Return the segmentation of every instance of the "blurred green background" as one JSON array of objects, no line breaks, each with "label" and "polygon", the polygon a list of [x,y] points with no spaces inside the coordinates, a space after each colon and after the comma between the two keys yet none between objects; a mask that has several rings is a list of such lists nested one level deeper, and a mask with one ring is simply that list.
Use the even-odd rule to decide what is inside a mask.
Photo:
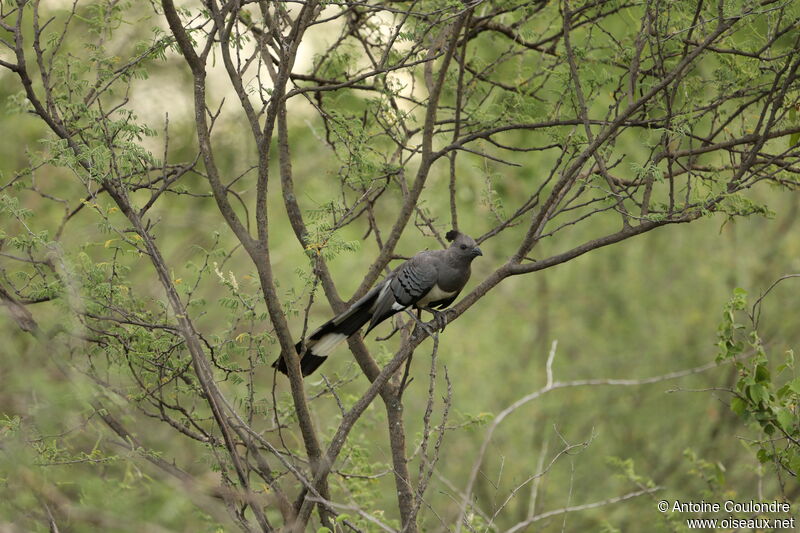
[{"label": "blurred green background", "polygon": [[[452,408],[438,466],[427,499],[445,517],[453,514],[490,420],[511,403],[545,385],[545,362],[553,340],[558,342],[553,371],[556,381],[649,378],[713,362],[722,308],[737,286],[756,296],[781,275],[800,271],[799,196],[763,186],[750,197],[770,207],[775,216],[728,220],[721,215],[658,230],[585,255],[560,266],[504,281],[440,335],[437,401],[444,393],[443,366],[452,384]],[[728,409],[729,394],[713,389],[733,386],[735,375],[728,365],[678,379],[637,386],[585,386],[553,391],[519,409],[498,427],[474,489],[480,506],[489,513],[504,503],[510,491],[550,462],[567,444],[588,443],[558,458],[536,484],[535,512],[600,501],[635,491],[650,480],[664,489],[652,495],[537,522],[532,531],[667,531],[680,528],[655,510],[656,500],[780,500],[780,480],[769,465],[760,465],[747,441],[756,434]],[[70,508],[73,531],[212,531],[233,529],[222,506],[167,480],[143,460],[116,444],[88,404],[98,387],[81,373],[95,364],[78,343],[53,341],[45,346],[20,330],[7,314],[0,314],[0,416],[6,419],[0,430],[0,529],[25,531],[47,514],[37,494],[46,493]],[[192,281],[207,249],[233,250],[234,240],[209,197],[167,196],[154,209],[155,231],[175,280]],[[537,153],[516,157],[522,168],[485,165],[470,157],[460,157],[458,198],[461,229],[476,236],[493,227],[492,200],[511,207],[554,159]],[[395,498],[383,408],[374,404],[354,430],[337,471],[347,473],[351,467],[371,478],[337,477],[336,493],[356,499],[369,511],[394,521]],[[173,58],[150,68],[150,78],[133,83],[131,102],[141,121],[161,133],[168,110],[171,161],[191,158],[195,142],[186,69]],[[319,209],[338,188],[339,161],[318,139],[320,125],[308,105],[297,103],[290,109],[293,161],[301,207]],[[214,485],[208,451],[117,399],[113,407],[150,450]],[[282,300],[305,305],[309,263],[284,217],[280,195],[270,197],[272,254]],[[0,169],[4,183],[35,156],[48,133],[36,118],[5,108],[0,116]],[[798,345],[797,282],[789,281],[765,301],[761,333],[774,355]],[[107,261],[115,246],[91,209],[84,209],[67,224],[60,246],[71,265],[82,252],[94,262]],[[214,273],[204,277],[198,291],[206,303],[195,310],[196,325],[205,335],[228,338],[248,329],[235,321],[241,311],[222,304],[228,292]],[[229,177],[245,171],[253,156],[242,119],[226,107],[215,133],[218,163]],[[427,395],[431,340],[416,352],[412,369],[414,380],[405,396],[409,454],[416,453]],[[349,297],[377,252],[374,241],[366,241],[353,253],[341,253],[329,263],[342,296]],[[524,228],[514,228],[481,245],[485,256],[475,261],[470,289],[512,254]],[[31,231],[56,231],[65,207],[26,189],[12,192],[32,214]],[[44,166],[31,178],[42,191],[74,202],[85,193],[69,169]],[[353,377],[339,392],[345,403],[352,403],[367,387],[345,346],[322,368],[325,375]],[[448,217],[446,163],[436,165],[424,197],[424,208],[445,228]],[[164,300],[148,260],[128,254],[130,284],[142,300]],[[259,294],[247,254],[235,249],[228,260],[218,257],[221,273],[235,275],[244,293]],[[597,236],[598,225],[577,225],[566,238],[544,240],[533,254],[541,259]],[[330,395],[312,401],[315,420],[324,439],[332,437],[340,412]],[[496,521],[502,530],[527,517],[532,496],[530,483],[514,497]],[[30,306],[35,318],[45,329],[69,321],[58,301]],[[396,250],[405,256],[439,244],[410,226]],[[258,373],[257,401],[271,407],[273,374],[266,363]],[[11,72],[0,72],[0,99],[6,101],[20,90]],[[331,310],[318,293],[309,323],[312,328],[329,317]],[[385,361],[399,341],[376,342],[372,334],[367,343]],[[356,224],[339,232],[344,241],[361,241],[365,228]],[[194,174],[183,179],[187,190],[208,193],[206,183]],[[441,525],[434,513],[424,510],[421,531],[437,531]],[[18,222],[2,214],[0,227],[6,236],[22,232]],[[281,406],[289,403],[287,383],[279,376],[275,393]],[[624,138],[616,148],[636,155],[640,139]],[[163,149],[163,133],[144,141],[155,154]],[[320,377],[307,380],[309,395],[326,389]],[[241,387],[224,381],[223,391],[240,400]],[[378,213],[385,228],[393,219],[391,208]],[[131,388],[130,377],[113,375],[114,384]],[[299,435],[287,431],[288,445],[300,449]],[[785,492],[797,502],[796,480],[791,479]],[[148,31],[144,25],[124,29],[129,37]],[[278,354],[275,344],[266,345],[267,364]],[[294,315],[293,333],[302,331],[302,316]],[[231,358],[249,356],[247,349],[231,350]],[[3,259],[4,274],[13,276],[13,264]],[[487,175],[495,186],[487,197]],[[615,218],[598,222],[615,228]],[[125,227],[117,212],[111,221]]]}]

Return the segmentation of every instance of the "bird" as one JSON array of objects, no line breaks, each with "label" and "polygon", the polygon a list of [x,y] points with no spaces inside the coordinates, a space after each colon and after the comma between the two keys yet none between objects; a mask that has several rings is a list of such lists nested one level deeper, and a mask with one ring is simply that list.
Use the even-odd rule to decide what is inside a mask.
[{"label": "bird", "polygon": [[[452,244],[446,249],[421,251],[400,265],[345,311],[333,317],[295,345],[295,349],[300,356],[300,367],[304,377],[314,372],[327,358],[337,345],[360,330],[365,324],[369,323],[364,335],[393,315],[411,307],[431,312],[443,328],[446,321],[442,321],[440,311],[453,303],[470,278],[472,261],[483,253],[473,238],[456,230],[449,230],[444,237]],[[280,372],[289,375],[285,360],[283,354],[271,365]]]}]

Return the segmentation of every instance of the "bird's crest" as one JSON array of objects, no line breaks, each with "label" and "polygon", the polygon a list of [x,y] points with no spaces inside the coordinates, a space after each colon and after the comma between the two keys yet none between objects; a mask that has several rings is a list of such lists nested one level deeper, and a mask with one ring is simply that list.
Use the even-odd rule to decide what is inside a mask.
[{"label": "bird's crest", "polygon": [[452,242],[453,241],[457,238],[460,233],[460,232],[454,229],[452,229],[446,233],[445,237],[448,242]]}]

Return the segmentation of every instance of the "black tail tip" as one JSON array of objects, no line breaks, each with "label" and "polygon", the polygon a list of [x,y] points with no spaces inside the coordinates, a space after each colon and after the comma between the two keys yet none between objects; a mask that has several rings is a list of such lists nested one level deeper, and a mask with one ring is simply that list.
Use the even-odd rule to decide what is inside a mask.
[{"label": "black tail tip", "polygon": [[[308,351],[303,356],[300,361],[301,372],[303,377],[311,375],[328,357],[318,356]],[[271,366],[288,377],[288,369],[283,356],[280,356]]]}]

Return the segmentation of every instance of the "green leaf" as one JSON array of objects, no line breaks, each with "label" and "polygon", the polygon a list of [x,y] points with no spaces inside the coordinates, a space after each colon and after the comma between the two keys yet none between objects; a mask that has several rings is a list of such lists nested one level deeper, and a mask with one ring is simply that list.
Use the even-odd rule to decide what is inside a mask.
[{"label": "green leaf", "polygon": [[769,382],[770,380],[770,373],[765,364],[758,364],[756,367],[755,378],[756,382],[760,383]]},{"label": "green leaf", "polygon": [[782,406],[777,412],[776,417],[778,422],[785,432],[789,434],[792,434],[794,430],[793,430],[796,420],[795,415],[788,409]]},{"label": "green leaf", "polygon": [[746,404],[741,398],[735,397],[731,400],[730,406],[732,411],[740,416],[744,416],[746,413]]},{"label": "green leaf", "polygon": [[795,472],[800,471],[800,453],[792,449],[787,450],[788,459],[789,467]]},{"label": "green leaf", "polygon": [[763,385],[755,384],[748,387],[747,391],[748,395],[753,402],[757,404],[768,399],[768,393],[766,389]]},{"label": "green leaf", "polygon": [[785,353],[785,366],[790,369],[794,369],[794,353],[792,349],[788,349]]},{"label": "green leaf", "polygon": [[770,460],[770,455],[768,451],[762,448],[763,449],[759,449],[757,453],[757,457],[760,463],[764,464]]},{"label": "green leaf", "polygon": [[[798,142],[800,142],[800,133],[793,133],[789,139],[789,148],[792,148],[798,145]],[[797,123],[797,109],[794,107],[792,107],[789,112],[789,118],[792,123]]]}]

